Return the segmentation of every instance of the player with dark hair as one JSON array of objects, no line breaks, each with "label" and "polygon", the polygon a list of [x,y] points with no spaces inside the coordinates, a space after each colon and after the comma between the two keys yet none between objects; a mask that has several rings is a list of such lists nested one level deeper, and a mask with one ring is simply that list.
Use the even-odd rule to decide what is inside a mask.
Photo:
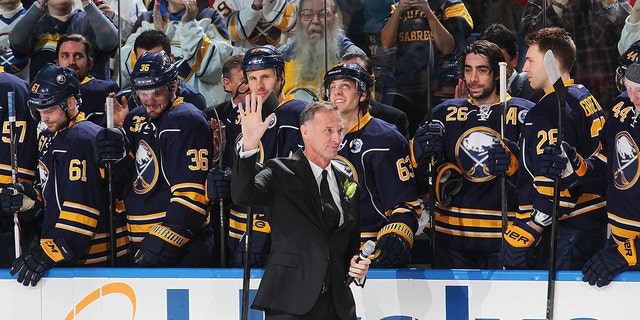
[{"label": "player with dark hair", "polygon": [[[139,105],[126,115],[123,127],[132,152],[120,161],[135,161],[134,168],[128,172],[130,189],[123,195],[127,212],[131,245],[135,265],[146,267],[209,267],[213,248],[212,235],[208,227],[209,219],[204,185],[209,168],[212,144],[211,131],[203,113],[191,104],[184,102],[182,97],[177,96],[177,70],[169,55],[163,51],[155,53],[145,53],[140,56],[132,72],[133,95]],[[99,145],[107,147],[99,149],[101,159],[121,159],[122,149],[110,149],[109,146],[122,145],[124,138],[118,129],[104,129],[98,138]]]},{"label": "player with dark hair", "polygon": [[[525,40],[529,46],[523,71],[528,72],[532,89],[544,89],[547,94],[527,113],[520,142],[522,166],[518,178],[518,191],[519,205],[517,217],[504,235],[505,240],[501,252],[501,262],[507,268],[545,268],[549,255],[550,223],[558,223],[557,254],[556,265],[558,269],[578,269],[604,245],[606,212],[602,186],[587,180],[580,184],[575,183],[576,179],[586,174],[586,166],[582,160],[594,154],[600,147],[600,133],[605,123],[604,112],[598,102],[585,86],[574,83],[569,74],[576,58],[576,48],[572,39],[564,29],[552,27],[539,30],[528,35]],[[552,51],[567,91],[564,121],[564,139],[561,147],[556,142],[558,131],[558,100],[544,65],[544,57],[548,50]],[[558,203],[553,203],[554,181],[542,174],[549,162],[544,159],[549,154],[559,154],[563,152],[570,158],[571,168],[562,173]],[[552,221],[551,216],[555,205],[559,206],[557,221]],[[523,236],[515,238],[509,235],[515,233]]]},{"label": "player with dark hair", "polygon": [[[534,103],[524,99],[507,96],[504,125],[501,119],[499,63],[506,61],[500,49],[495,43],[483,40],[470,43],[460,57],[460,65],[464,67],[461,76],[470,99],[449,99],[433,109],[433,121],[430,125],[425,117],[415,135],[412,146],[417,175],[424,190],[428,186],[425,173],[431,155],[436,157],[437,176],[435,182],[435,213],[435,267],[440,268],[499,268],[498,257],[501,244],[502,219],[501,210],[501,185],[499,177],[506,174],[509,181],[515,181],[517,176],[518,160],[517,142],[523,129],[525,116]],[[510,218],[514,218],[517,207],[514,185],[508,182],[508,210]],[[502,124],[504,128],[504,136],[500,136]],[[500,159],[500,166],[495,165]]]},{"label": "player with dark hair", "polygon": [[545,93],[541,90],[535,90],[531,88],[526,72],[519,72],[515,69],[519,60],[518,39],[514,33],[501,24],[494,23],[484,30],[478,40],[486,40],[495,43],[503,52],[507,66],[507,85],[508,91],[511,96],[518,97],[532,101],[538,101]]},{"label": "player with dark hair", "polygon": [[[12,263],[11,274],[18,274],[18,281],[26,285],[35,286],[45,272],[55,266],[89,265],[94,266],[106,266],[108,255],[107,246],[110,216],[107,210],[107,201],[106,184],[96,157],[96,135],[102,128],[84,119],[84,114],[79,111],[80,100],[80,83],[74,71],[68,68],[47,64],[36,76],[31,84],[28,102],[32,115],[47,126],[46,135],[52,138],[48,141],[42,141],[39,145],[39,177],[45,208],[40,244],[26,251]],[[116,221],[117,231],[116,265],[125,265],[128,251],[123,218],[121,224]]]},{"label": "player with dark hair", "polygon": [[[144,52],[156,52],[165,51],[174,60],[175,58],[171,51],[171,44],[170,40],[164,32],[156,30],[146,30],[139,34],[134,43],[131,59],[136,59],[141,56]],[[192,104],[202,111],[207,107],[207,102],[202,94],[192,86],[178,79],[178,90],[177,95],[184,98],[184,101]],[[131,86],[126,87],[115,95],[117,102],[127,106],[130,109],[134,108],[136,104],[131,95]],[[127,99],[124,102],[123,97]]]},{"label": "player with dark hair", "polygon": [[83,98],[81,110],[85,115],[86,119],[97,124],[103,124],[104,118],[105,102],[110,93],[118,92],[120,89],[116,83],[110,80],[96,79],[88,73],[92,68],[94,59],[93,45],[84,36],[77,34],[63,35],[58,42],[56,48],[56,64],[61,66],[70,68],[75,71],[81,83],[80,91]]},{"label": "player with dark hair", "polygon": [[[288,157],[304,145],[299,130],[299,116],[307,103],[303,101],[294,99],[293,95],[284,95],[283,88],[285,80],[283,55],[271,46],[263,46],[251,49],[245,53],[241,67],[250,91],[262,99],[265,116],[273,112],[275,117],[260,140],[260,149],[256,161],[256,166],[261,168],[267,160],[277,157]],[[233,204],[230,210],[228,248],[230,255],[229,265],[233,267],[240,267],[244,265],[244,254],[246,235],[247,207]],[[252,267],[264,267],[270,247],[270,226],[264,214],[264,208],[255,206],[250,208],[253,216],[253,231],[251,261]],[[227,119],[226,136],[228,141],[225,154],[232,158],[238,145],[242,141],[240,111],[248,103],[246,101],[230,112]],[[216,181],[220,190],[210,190],[217,194],[209,195],[213,201],[221,196],[230,196],[229,189],[230,177],[216,167],[212,170],[209,182]],[[234,159],[225,159],[223,163],[233,163]],[[273,92],[276,98],[272,100],[268,96]]]},{"label": "player with dark hair", "polygon": [[395,126],[371,116],[369,112],[373,80],[368,72],[356,63],[345,63],[330,69],[324,77],[325,96],[338,107],[346,132],[338,150],[338,155],[333,162],[360,184],[365,192],[360,192],[360,215],[361,245],[368,240],[377,240],[376,253],[372,261],[372,267],[406,267],[411,258],[411,251],[418,226],[418,220],[422,212],[413,173],[409,159],[409,144],[405,137],[401,135]]},{"label": "player with dark hair", "polygon": [[13,91],[13,99],[16,120],[15,124],[17,172],[17,183],[12,185],[12,171],[11,156],[14,156],[9,141],[10,137],[8,133],[3,134],[3,140],[8,142],[0,144],[0,238],[7,240],[0,242],[0,267],[6,268],[10,267],[11,263],[15,258],[14,243],[10,239],[14,239],[14,213],[18,212],[20,228],[21,247],[26,250],[33,239],[40,234],[39,226],[42,218],[43,206],[33,185],[36,178],[36,171],[38,162],[37,139],[37,123],[30,114],[27,104],[28,94],[29,94],[28,85],[25,81],[9,73],[0,72],[0,106],[0,117],[5,125],[9,121],[8,102],[8,93]]}]

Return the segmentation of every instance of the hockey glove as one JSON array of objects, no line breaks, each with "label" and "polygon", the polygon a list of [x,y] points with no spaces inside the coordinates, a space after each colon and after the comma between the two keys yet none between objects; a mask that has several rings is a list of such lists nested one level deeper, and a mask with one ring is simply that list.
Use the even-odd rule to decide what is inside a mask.
[{"label": "hockey glove", "polygon": [[414,163],[413,162],[414,167],[427,163],[429,158],[434,155],[437,164],[439,162],[443,159],[444,145],[444,128],[442,124],[438,122],[439,123],[424,124],[419,127],[411,144]]},{"label": "hockey glove", "polygon": [[188,230],[184,230],[179,234],[177,226],[161,225],[154,225],[150,230],[148,234],[142,241],[139,248],[134,256],[134,262],[137,266],[144,267],[175,267],[180,260],[183,254],[181,247],[187,244],[192,236],[192,233]]},{"label": "hockey glove", "polygon": [[28,253],[25,253],[13,261],[10,272],[11,276],[18,274],[17,281],[25,286],[35,286],[46,271],[52,268],[58,262],[66,261],[73,258],[73,254],[63,239],[42,239],[40,245],[30,249]]},{"label": "hockey glove", "polygon": [[[270,251],[271,241],[270,233],[261,232],[253,229],[251,241],[251,252],[250,256],[251,262],[251,267],[262,268],[265,266]],[[235,267],[240,267],[244,266],[245,260],[245,247],[247,238],[245,233],[241,239],[236,250],[234,257]]]},{"label": "hockey glove", "polygon": [[600,251],[589,260],[585,264],[582,269],[583,277],[583,281],[587,282],[591,285],[596,285],[600,287],[608,285],[616,275],[624,271],[637,264],[638,240],[636,237],[635,239],[629,239],[617,245],[606,248]]},{"label": "hockey glove", "polygon": [[221,169],[217,166],[211,169],[208,174],[207,179],[207,190],[209,198],[213,201],[219,200],[220,198],[225,199],[231,198],[230,183],[231,185],[231,169],[229,168]]},{"label": "hockey glove", "polygon": [[28,222],[34,221],[43,214],[43,203],[39,200],[36,192],[32,185],[28,183],[23,182],[21,183],[17,183],[7,187],[2,188],[0,192],[0,203],[3,215],[11,216],[15,213],[20,213],[20,216],[23,221]]},{"label": "hockey glove", "polygon": [[122,128],[113,128],[111,129],[103,129],[98,132],[96,137],[97,147],[97,158],[100,163],[113,162],[117,162],[126,156],[126,136]]},{"label": "hockey glove", "polygon": [[403,223],[390,223],[382,228],[378,233],[378,239],[376,245],[376,249],[372,258],[371,267],[378,268],[391,268],[406,267],[411,259],[411,247],[413,243],[413,233],[409,227]]},{"label": "hockey glove", "polygon": [[461,170],[455,165],[448,163],[444,163],[439,167],[437,172],[435,190],[436,202],[443,206],[448,207],[452,204],[454,198],[460,191],[463,185],[464,181]]},{"label": "hockey glove", "polygon": [[510,176],[517,170],[518,164],[516,156],[519,152],[519,148],[517,144],[505,138],[501,143],[495,144],[489,148],[486,162],[489,173],[495,176],[503,176],[505,173]]},{"label": "hockey glove", "polygon": [[587,166],[583,159],[572,146],[564,140],[561,145],[555,144],[545,147],[540,157],[539,165],[537,175],[541,175],[554,180],[557,177],[561,177],[561,183],[563,187],[569,189],[580,183],[587,170]]},{"label": "hockey glove", "polygon": [[521,220],[517,219],[510,225],[509,225],[503,236],[504,240],[501,247],[499,255],[499,260],[506,269],[527,269],[532,265],[534,258],[534,253],[535,247],[541,238],[541,234]]}]

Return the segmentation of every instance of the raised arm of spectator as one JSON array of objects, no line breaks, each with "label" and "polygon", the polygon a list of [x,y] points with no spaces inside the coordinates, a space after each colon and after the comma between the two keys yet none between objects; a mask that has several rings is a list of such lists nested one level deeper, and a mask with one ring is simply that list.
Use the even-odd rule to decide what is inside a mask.
[{"label": "raised arm of spectator", "polygon": [[118,31],[114,23],[90,0],[82,0],[83,8],[87,13],[87,15],[91,22],[91,27],[95,34],[96,38],[94,44],[101,51],[109,52],[117,48],[119,44]]},{"label": "raised arm of spectator", "polygon": [[14,55],[18,57],[25,57],[30,55],[33,45],[33,40],[32,35],[34,32],[37,24],[45,11],[44,7],[49,0],[42,0],[40,2],[35,0],[21,20],[16,24],[9,34],[9,41]]},{"label": "raised arm of spectator", "polygon": [[636,3],[634,4],[628,17],[626,18],[624,26],[622,30],[620,38],[618,42],[618,51],[621,55],[625,53],[631,46],[636,41],[640,40],[640,2],[636,1]]}]

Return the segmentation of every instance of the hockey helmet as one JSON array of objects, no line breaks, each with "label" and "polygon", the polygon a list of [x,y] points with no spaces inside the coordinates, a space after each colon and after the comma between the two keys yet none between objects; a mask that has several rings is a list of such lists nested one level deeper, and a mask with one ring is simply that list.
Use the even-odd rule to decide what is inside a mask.
[{"label": "hockey helmet", "polygon": [[80,95],[80,83],[75,72],[70,68],[58,66],[48,62],[36,75],[30,86],[30,90],[28,100],[28,105],[33,116],[39,121],[39,110],[47,109],[58,104],[66,113],[68,110],[67,99],[71,96],[75,96],[78,106],[81,102]]},{"label": "hockey helmet", "polygon": [[616,71],[616,85],[619,91],[622,92],[627,91],[624,83],[625,74],[628,67],[633,63],[640,62],[639,58],[640,54],[640,40],[635,42],[634,42],[626,52],[620,56],[619,61],[619,65]]},{"label": "hockey helmet", "polygon": [[173,86],[173,82],[177,77],[177,67],[172,61],[171,57],[164,51],[158,52],[144,52],[138,59],[131,74],[131,80],[134,90],[144,90],[157,88],[163,85]]},{"label": "hockey helmet", "polygon": [[327,71],[324,78],[324,85],[326,92],[326,96],[330,96],[328,91],[330,83],[339,79],[345,79],[353,81],[355,83],[357,92],[365,92],[374,85],[372,77],[366,70],[356,63],[343,63]]},{"label": "hockey helmet", "polygon": [[247,72],[251,71],[260,70],[271,68],[274,68],[277,76],[281,78],[284,73],[284,58],[281,53],[276,50],[273,46],[267,45],[252,48],[246,52],[242,63],[241,68],[245,76],[245,81],[247,81]]}]

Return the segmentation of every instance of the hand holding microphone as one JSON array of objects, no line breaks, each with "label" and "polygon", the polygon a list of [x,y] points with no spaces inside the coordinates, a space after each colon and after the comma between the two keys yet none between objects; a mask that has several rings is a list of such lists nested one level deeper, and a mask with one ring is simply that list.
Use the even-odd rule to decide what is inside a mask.
[{"label": "hand holding microphone", "polygon": [[[368,240],[364,245],[361,251],[357,255],[352,258],[349,270],[350,275],[355,273],[356,277],[348,275],[344,285],[349,286],[356,278],[364,278],[366,275],[370,261],[368,258],[374,252],[376,245],[374,241]],[[359,263],[362,261],[367,261],[368,263],[363,264]]]}]

